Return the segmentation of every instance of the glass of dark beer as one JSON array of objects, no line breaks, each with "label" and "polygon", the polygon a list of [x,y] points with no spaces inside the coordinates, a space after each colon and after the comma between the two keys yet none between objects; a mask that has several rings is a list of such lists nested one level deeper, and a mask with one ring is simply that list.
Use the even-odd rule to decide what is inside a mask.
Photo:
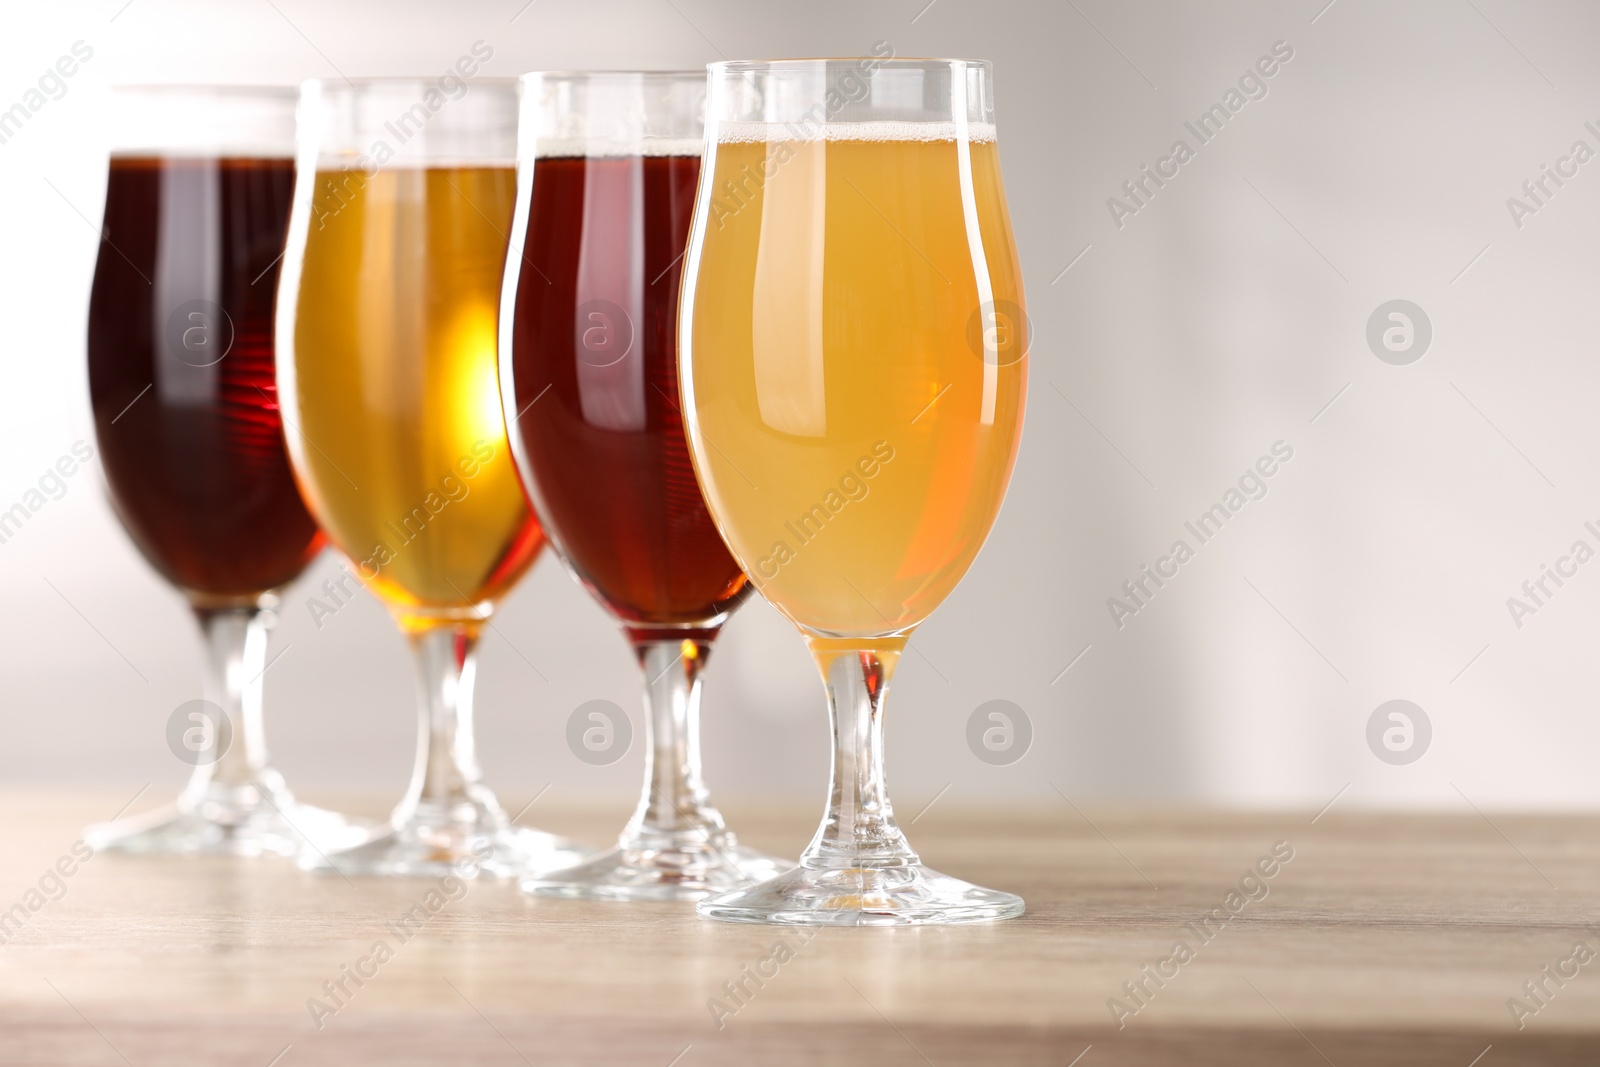
[{"label": "glass of dark beer", "polygon": [[720,627],[751,590],[745,574],[731,557],[706,509],[690,459],[679,396],[676,336],[679,282],[700,171],[705,76],[698,72],[530,73],[523,80],[516,209],[500,306],[500,389],[512,451],[546,532],[576,578],[620,624],[644,673],[647,779],[637,808],[614,850],[574,868],[531,876],[520,886],[536,894],[607,899],[694,899],[773,876],[781,864],[740,844],[711,803],[702,779],[698,720],[701,675]]},{"label": "glass of dark beer", "polygon": [[293,855],[307,845],[329,849],[360,834],[337,815],[298,803],[267,759],[261,719],[262,684],[278,592],[301,573],[323,546],[323,536],[301,501],[286,454],[274,374],[273,305],[293,189],[295,91],[291,88],[173,86],[118,89],[103,229],[90,302],[88,332],[89,385],[97,438],[110,500],[129,535],[152,566],[188,600],[200,627],[206,664],[203,697],[176,708],[168,733],[175,755],[194,766],[190,783],[170,807],[91,828],[87,838],[94,847],[150,852]]}]

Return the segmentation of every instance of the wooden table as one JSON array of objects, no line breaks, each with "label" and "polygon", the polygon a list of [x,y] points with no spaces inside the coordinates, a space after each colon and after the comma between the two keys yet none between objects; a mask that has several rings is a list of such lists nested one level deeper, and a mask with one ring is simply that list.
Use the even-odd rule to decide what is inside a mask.
[{"label": "wooden table", "polygon": [[[58,883],[47,875],[88,823],[116,809],[112,798],[0,794],[0,911],[42,900],[0,947],[0,1064],[288,1067],[317,1064],[834,1064],[1275,1065],[1434,1064],[1452,1067],[1600,1063],[1600,961],[1576,962],[1577,941],[1600,953],[1600,819],[1590,817],[1424,816],[1352,813],[1231,814],[1050,809],[974,812],[940,804],[918,820],[913,839],[931,865],[1025,895],[1029,913],[1018,921],[965,928],[796,930],[702,922],[687,906],[530,901],[502,883],[474,883],[401,943],[390,925],[434,888],[428,882],[356,880],[301,874],[285,862],[141,859],[96,855]],[[790,854],[807,840],[816,811],[728,805],[750,844]],[[626,810],[563,810],[547,799],[535,808],[544,827],[598,841],[612,835]],[[356,964],[372,975],[317,1026],[307,1003]],[[1272,877],[1244,878],[1276,845],[1289,861],[1262,863]],[[1552,996],[1530,999],[1523,982],[1542,979]],[[378,939],[392,946],[392,959],[372,959]],[[1558,986],[1543,967],[1577,973]],[[1507,999],[1523,1001],[1520,1030]],[[1143,982],[1137,999],[1122,984]]]}]

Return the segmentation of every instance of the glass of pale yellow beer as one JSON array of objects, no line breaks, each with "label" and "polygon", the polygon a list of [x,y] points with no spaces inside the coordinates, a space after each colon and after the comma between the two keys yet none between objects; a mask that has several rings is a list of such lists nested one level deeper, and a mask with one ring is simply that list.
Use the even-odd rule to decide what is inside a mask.
[{"label": "glass of pale yellow beer", "polygon": [[300,100],[296,183],[277,311],[278,380],[290,460],[308,508],[347,561],[339,595],[321,602],[329,614],[365,585],[388,609],[412,648],[421,686],[419,748],[410,789],[387,824],[361,845],[329,854],[303,852],[302,866],[357,873],[439,877],[450,873],[515,877],[584,858],[559,838],[513,827],[480,774],[473,748],[472,707],[476,642],[493,609],[538,556],[545,538],[525,498],[508,445],[497,385],[496,314],[515,196],[515,138],[518,102],[515,80],[448,78],[435,82],[418,79],[306,82]]},{"label": "glass of pale yellow beer", "polygon": [[924,867],[896,824],[883,777],[883,697],[908,638],[966,573],[996,519],[1018,448],[1025,397],[1028,337],[1019,265],[1001,182],[988,62],[872,59],[717,63],[709,68],[706,147],[683,283],[680,320],[681,396],[691,455],[710,510],[731,551],[761,593],[800,629],[825,680],[833,728],[832,784],[823,823],[794,871],[699,902],[700,914],[724,920],[823,925],[884,925],[970,922],[1014,917],[1024,910],[1020,897],[972,885]]}]

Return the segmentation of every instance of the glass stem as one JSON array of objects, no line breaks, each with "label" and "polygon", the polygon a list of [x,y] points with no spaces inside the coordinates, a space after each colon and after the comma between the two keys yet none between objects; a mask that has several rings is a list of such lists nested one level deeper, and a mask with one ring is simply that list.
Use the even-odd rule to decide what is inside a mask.
[{"label": "glass stem", "polygon": [[901,638],[865,643],[807,637],[827,690],[834,743],[830,791],[826,813],[816,835],[801,856],[801,866],[814,869],[885,868],[917,865],[920,861],[896,823],[883,775],[883,707],[888,685],[906,640]]},{"label": "glass stem", "polygon": [[392,818],[397,825],[408,821],[415,815],[430,823],[474,823],[485,815],[503,821],[504,817],[491,791],[482,782],[475,751],[473,716],[473,693],[476,670],[475,650],[479,634],[476,624],[449,623],[409,633],[419,681],[419,741],[411,787]]},{"label": "glass stem", "polygon": [[725,830],[722,815],[710,804],[702,777],[699,727],[700,676],[711,648],[710,640],[634,638],[634,647],[645,678],[646,784],[637,810],[620,837],[623,849],[661,847],[663,838],[686,834],[703,837]]},{"label": "glass stem", "polygon": [[275,614],[267,605],[243,605],[230,607],[198,607],[194,609],[205,647],[204,696],[227,716],[231,734],[228,745],[214,762],[197,765],[186,792],[199,797],[217,789],[234,790],[249,787],[266,787],[267,757],[262,720],[262,675],[266,665],[267,632],[275,622]]}]

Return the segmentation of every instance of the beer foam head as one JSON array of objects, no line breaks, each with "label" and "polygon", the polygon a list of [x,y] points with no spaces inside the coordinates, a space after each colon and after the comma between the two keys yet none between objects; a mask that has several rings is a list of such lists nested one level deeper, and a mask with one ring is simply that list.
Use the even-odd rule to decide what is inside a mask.
[{"label": "beer foam head", "polygon": [[[900,142],[953,142],[961,139],[958,124],[952,121],[936,121],[926,122],[886,120],[882,121],[811,123],[726,122],[717,127],[718,143],[730,144],[747,143],[839,141],[877,143]],[[967,139],[972,142],[993,142],[997,136],[992,123],[966,123]]]},{"label": "beer foam head", "polygon": [[703,143],[699,138],[650,137],[615,138],[603,137],[560,137],[538,139],[534,146],[536,158],[608,158],[701,156]]}]

